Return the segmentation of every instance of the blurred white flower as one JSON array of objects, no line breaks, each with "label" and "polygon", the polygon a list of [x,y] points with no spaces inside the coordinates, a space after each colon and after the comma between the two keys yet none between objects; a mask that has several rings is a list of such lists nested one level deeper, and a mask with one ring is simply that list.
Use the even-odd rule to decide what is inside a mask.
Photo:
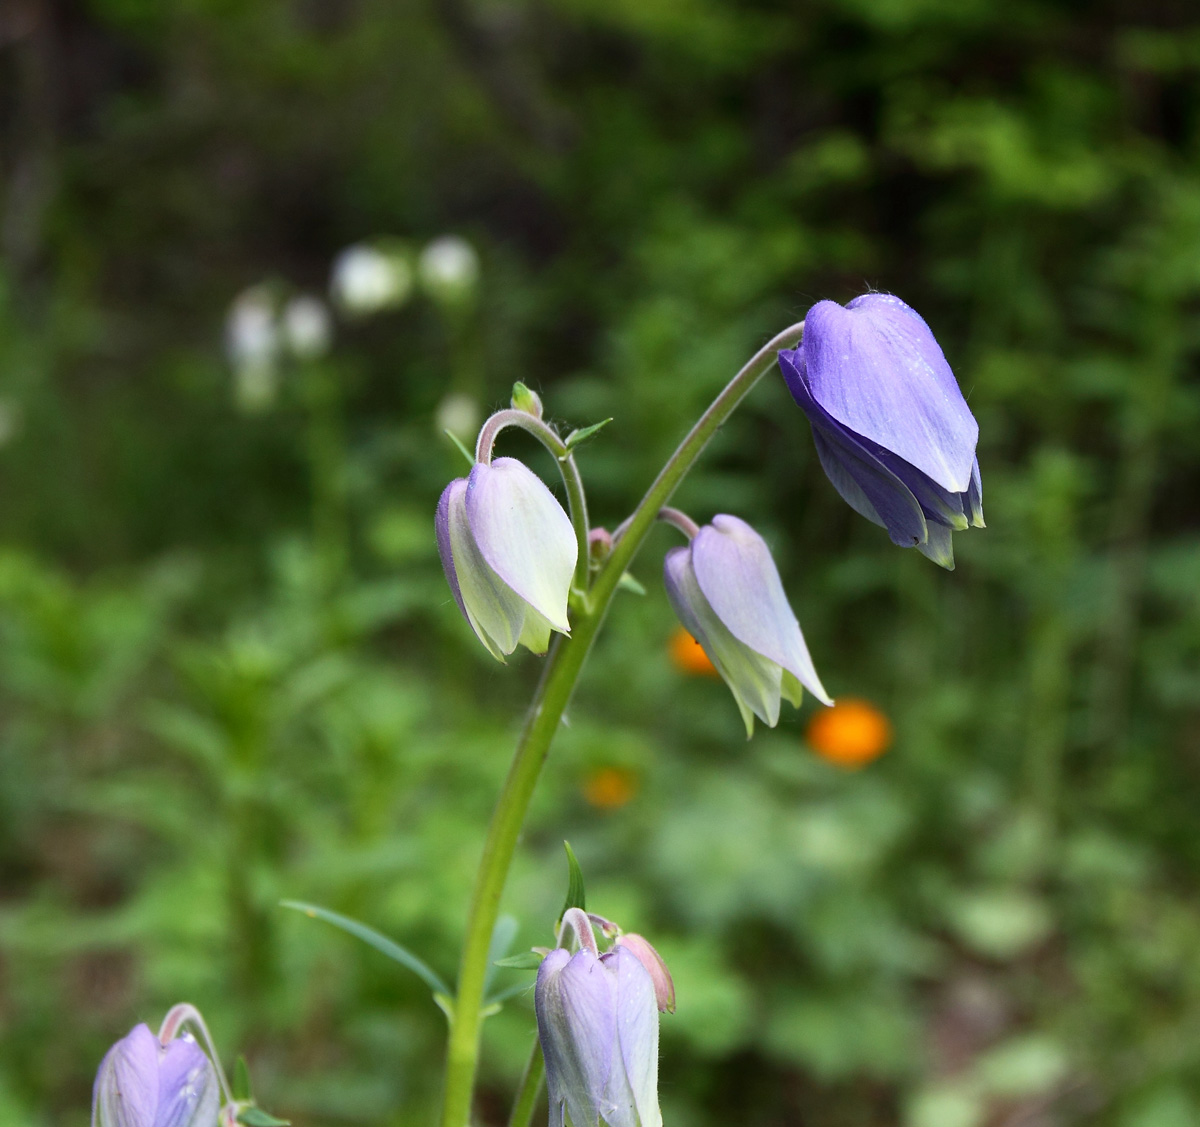
[{"label": "blurred white flower", "polygon": [[462,300],[470,295],[478,281],[480,265],[477,253],[469,242],[458,236],[448,235],[437,238],[426,246],[419,257],[418,274],[423,287],[433,299],[454,302]]},{"label": "blurred white flower", "polygon": [[412,272],[407,260],[399,253],[389,253],[366,243],[351,246],[342,251],[334,262],[331,284],[331,294],[336,304],[349,315],[364,316],[403,305],[411,293],[413,281]]},{"label": "blurred white flower", "polygon": [[285,307],[283,315],[283,331],[286,342],[293,355],[300,359],[314,359],[326,354],[330,347],[332,335],[332,325],[329,312],[325,304],[315,296],[304,294],[292,298]]},{"label": "blurred white flower", "polygon": [[226,348],[235,376],[234,395],[238,406],[248,412],[262,411],[273,403],[277,392],[276,364],[280,343],[273,298],[267,286],[258,285],[244,291],[232,302],[226,323]]},{"label": "blurred white flower", "polygon": [[444,397],[436,409],[435,420],[438,432],[447,431],[463,441],[473,440],[480,421],[481,412],[479,403],[472,396],[459,392],[451,392]]}]

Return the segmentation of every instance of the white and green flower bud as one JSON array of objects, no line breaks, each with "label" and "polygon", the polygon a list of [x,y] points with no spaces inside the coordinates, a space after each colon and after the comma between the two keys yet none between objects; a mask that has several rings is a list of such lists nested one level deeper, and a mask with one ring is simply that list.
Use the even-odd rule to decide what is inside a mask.
[{"label": "white and green flower bud", "polygon": [[688,546],[672,549],[665,558],[664,575],[668,597],[681,622],[703,648],[731,690],[750,736],[755,716],[772,728],[778,721],[782,698],[799,707],[805,687],[825,704],[832,704],[820,681],[766,543],[746,522],[724,513],[697,531]]},{"label": "white and green flower bud", "polygon": [[541,655],[547,651],[551,632],[569,633],[567,607],[578,548],[571,520],[542,481],[518,460],[501,457],[490,464],[476,463],[468,478],[455,480],[444,490],[436,512],[437,541],[444,571],[460,610],[490,653],[501,661],[520,644]]}]

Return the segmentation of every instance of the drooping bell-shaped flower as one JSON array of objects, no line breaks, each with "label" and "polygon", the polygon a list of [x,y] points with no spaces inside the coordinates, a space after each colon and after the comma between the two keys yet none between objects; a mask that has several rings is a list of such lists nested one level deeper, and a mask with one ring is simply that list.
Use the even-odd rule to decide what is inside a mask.
[{"label": "drooping bell-shaped flower", "polygon": [[929,327],[915,311],[894,295],[871,293],[856,298],[845,306],[822,300],[807,312],[801,346],[779,354],[782,372],[794,398],[810,420],[820,463],[838,492],[858,513],[886,528],[895,544],[915,548],[944,567],[953,568],[951,532],[983,526],[981,483],[976,453],[978,426]]},{"label": "drooping bell-shaped flower", "polygon": [[220,1103],[219,1084],[212,1061],[189,1034],[180,1035],[163,1044],[145,1024],[140,1024],[111,1048],[102,1061],[94,1085],[92,1127],[215,1127]]},{"label": "drooping bell-shaped flower", "polygon": [[579,932],[584,944],[574,956],[562,946],[550,952],[538,969],[535,997],[538,1031],[545,1061],[552,1127],[662,1127],[657,1091],[658,1057],[658,1011],[655,980],[641,959],[646,956],[621,939],[608,951],[599,955],[585,917]]},{"label": "drooping bell-shaped flower", "polygon": [[521,643],[539,655],[547,651],[551,631],[569,634],[568,601],[577,555],[577,541],[569,518],[545,484],[521,462],[511,458],[499,458],[488,464],[476,463],[467,479],[456,479],[442,492],[435,521],[442,566],[460,609],[488,651],[501,661]]},{"label": "drooping bell-shaped flower", "polygon": [[825,704],[832,704],[817,675],[799,625],[785,595],[780,577],[765,541],[743,520],[723,513],[699,530],[688,545],[668,551],[663,568],[668,597],[682,624],[700,644],[733,693],[750,736],[755,715],[771,728],[778,722],[781,698],[799,707],[805,687]]}]

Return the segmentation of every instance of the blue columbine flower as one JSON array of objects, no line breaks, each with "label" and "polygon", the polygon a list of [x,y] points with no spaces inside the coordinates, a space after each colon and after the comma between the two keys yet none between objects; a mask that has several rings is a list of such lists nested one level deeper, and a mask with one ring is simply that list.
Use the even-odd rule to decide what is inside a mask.
[{"label": "blue columbine flower", "polygon": [[[540,965],[534,994],[539,1036],[545,1061],[552,1127],[662,1127],[657,1093],[659,996],[669,987],[671,1008],[674,998],[669,976],[649,944],[635,936],[636,944],[619,938],[611,950],[599,955],[586,915],[572,908],[564,916],[564,931],[573,926],[582,948],[573,955],[563,946],[551,951]],[[643,960],[658,964],[661,973],[652,974]]]},{"label": "blue columbine flower", "polygon": [[577,555],[577,542],[571,521],[548,488],[531,470],[513,458],[499,458],[489,464],[476,463],[467,479],[457,479],[444,489],[436,513],[437,540],[444,571],[460,610],[490,653],[501,661],[521,643],[540,655],[547,651],[551,631],[569,634],[568,601]]},{"label": "blue columbine flower", "polygon": [[744,520],[722,513],[700,528],[687,546],[671,549],[664,560],[664,577],[668,598],[681,622],[704,649],[734,696],[750,736],[755,716],[773,728],[779,719],[781,697],[798,707],[805,686],[826,705],[831,703],[815,670],[797,620],[789,604],[767,543]]},{"label": "blue columbine flower", "polygon": [[980,474],[975,452],[979,428],[930,329],[916,312],[894,295],[869,293],[843,305],[822,300],[807,313],[801,346],[779,354],[782,372],[792,394],[809,419],[821,465],[839,493],[858,513],[886,528],[895,544],[915,548],[944,567],[953,568],[951,532],[984,526]]},{"label": "blue columbine flower", "polygon": [[92,1127],[213,1127],[217,1119],[220,1097],[217,1077],[212,1062],[190,1035],[184,1034],[163,1044],[145,1024],[140,1024],[111,1048],[102,1061],[94,1085]]}]

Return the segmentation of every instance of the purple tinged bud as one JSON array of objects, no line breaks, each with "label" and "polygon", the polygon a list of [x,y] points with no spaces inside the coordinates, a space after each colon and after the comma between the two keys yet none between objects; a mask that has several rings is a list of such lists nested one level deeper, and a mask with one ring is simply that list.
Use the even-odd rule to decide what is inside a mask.
[{"label": "purple tinged bud", "polygon": [[145,1024],[140,1024],[108,1051],[99,1068],[94,1086],[92,1127],[213,1127],[217,1120],[220,1098],[218,1081],[212,1062],[191,1037],[185,1033],[164,1045]]},{"label": "purple tinged bud", "polygon": [[979,468],[975,453],[979,429],[938,344],[923,319],[900,299],[889,294],[865,294],[844,306],[822,300],[807,313],[803,340],[796,350],[779,353],[782,372],[794,398],[810,420],[821,465],[839,493],[858,513],[886,528],[895,544],[917,548],[940,565],[953,568],[951,532],[984,526]]},{"label": "purple tinged bud", "polygon": [[551,631],[569,633],[567,606],[577,555],[577,543],[571,522],[554,496],[535,474],[514,458],[499,458],[490,464],[476,463],[468,479],[457,479],[446,488],[438,504],[435,524],[442,565],[458,606],[486,648],[500,661],[521,643],[539,655],[547,651]]},{"label": "purple tinged bud", "polygon": [[551,951],[539,968],[535,992],[539,1036],[545,1060],[551,1127],[640,1127],[662,1127],[657,1094],[658,1048],[658,1011],[655,980],[633,949],[621,941],[607,953],[598,956],[589,944],[573,955],[562,947]]},{"label": "purple tinged bud", "polygon": [[815,670],[796,617],[792,611],[767,544],[747,523],[724,513],[700,529],[688,546],[669,550],[663,567],[667,595],[680,621],[704,649],[734,695],[750,736],[755,716],[772,728],[778,721],[782,698],[799,707],[805,687],[826,705],[832,703]]}]

